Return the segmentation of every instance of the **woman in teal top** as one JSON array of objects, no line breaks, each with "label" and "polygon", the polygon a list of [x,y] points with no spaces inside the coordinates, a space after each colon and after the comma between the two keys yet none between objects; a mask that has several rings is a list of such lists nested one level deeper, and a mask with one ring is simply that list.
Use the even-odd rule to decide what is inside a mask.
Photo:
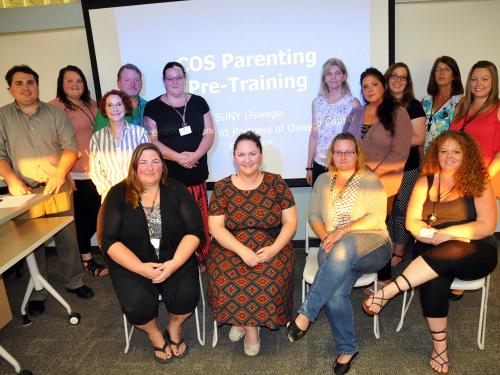
[{"label": "woman in teal top", "polygon": [[426,115],[426,122],[427,126],[424,147],[425,151],[432,141],[440,134],[448,129],[453,118],[455,109],[461,98],[464,91],[461,80],[460,71],[458,65],[454,59],[448,56],[441,56],[435,60],[431,71],[427,88],[428,95],[423,98],[421,102]]}]

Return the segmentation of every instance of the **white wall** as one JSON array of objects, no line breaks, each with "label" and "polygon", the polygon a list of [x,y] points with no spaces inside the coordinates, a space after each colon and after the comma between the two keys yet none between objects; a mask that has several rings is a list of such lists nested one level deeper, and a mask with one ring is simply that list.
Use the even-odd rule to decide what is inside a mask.
[{"label": "white wall", "polygon": [[[500,0],[458,1],[442,1],[402,3],[396,3],[396,60],[405,62],[411,67],[417,98],[422,97],[425,93],[430,67],[437,56],[447,54],[454,57],[459,64],[465,81],[470,66],[479,59],[491,60],[500,68],[500,20]],[[78,65],[84,72],[89,80],[89,88],[94,92],[85,32],[83,27],[68,28],[61,30],[4,33],[7,19],[12,27],[10,31],[26,30],[34,23],[33,19],[38,13],[21,14],[0,10],[0,68],[1,81],[0,87],[7,88],[2,76],[14,64],[27,63],[40,73],[41,100],[49,100],[55,96],[58,70],[68,64]],[[295,188],[293,191],[299,213],[299,226],[295,239],[303,239],[305,218],[309,200],[310,188]],[[0,106],[8,103],[12,100],[6,89],[0,91]],[[58,12],[51,24],[61,25],[61,8],[57,8]],[[82,26],[79,18],[74,25]],[[24,29],[17,26],[24,23]],[[74,7],[70,12],[74,15]]]},{"label": "white wall", "polygon": [[11,102],[12,98],[7,90],[7,84],[4,77],[8,69],[17,64],[28,64],[40,75],[40,96],[43,101],[47,101],[56,97],[57,80],[59,69],[69,64],[79,66],[86,76],[92,96],[95,97],[87,40],[84,27],[56,30],[0,34],[0,86],[5,89],[0,90],[0,106]]},{"label": "white wall", "polygon": [[462,1],[454,1],[401,3],[396,5],[395,14],[396,23],[395,48],[395,61],[403,61],[409,65],[412,75],[416,97],[421,98],[425,95],[430,69],[435,59],[442,55],[448,55],[456,59],[461,71],[462,79],[465,84],[468,73],[472,65],[479,60],[489,60],[493,62],[500,68],[500,0],[484,0]]}]

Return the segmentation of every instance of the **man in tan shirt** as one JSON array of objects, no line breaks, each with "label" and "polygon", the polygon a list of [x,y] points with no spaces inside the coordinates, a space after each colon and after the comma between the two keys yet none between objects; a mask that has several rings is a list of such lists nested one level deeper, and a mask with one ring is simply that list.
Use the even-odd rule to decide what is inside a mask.
[{"label": "man in tan shirt", "polygon": [[[35,207],[29,213],[30,217],[53,216],[73,216],[72,186],[67,176],[78,156],[78,150],[74,129],[63,111],[39,100],[38,74],[26,65],[15,66],[8,71],[5,77],[15,102],[0,108],[0,174],[4,179],[11,195],[23,195],[33,193],[42,193],[50,196],[46,201]],[[72,222],[58,233],[54,238],[59,258],[62,264],[62,276],[68,292],[74,293],[81,298],[91,298],[94,294],[90,288],[84,285],[83,278],[84,272],[81,265],[74,223]],[[47,294],[44,290],[32,293],[27,311],[33,315],[44,313],[44,301]],[[43,246],[35,252],[41,274],[47,278],[47,269],[45,251]]]}]

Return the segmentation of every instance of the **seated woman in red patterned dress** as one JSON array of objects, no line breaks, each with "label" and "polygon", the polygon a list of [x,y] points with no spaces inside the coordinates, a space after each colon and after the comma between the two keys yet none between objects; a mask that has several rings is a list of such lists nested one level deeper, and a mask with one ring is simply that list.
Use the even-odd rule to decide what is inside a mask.
[{"label": "seated woman in red patterned dress", "polygon": [[209,230],[212,236],[207,264],[208,268],[208,300],[217,323],[232,325],[229,335],[230,340],[235,342],[244,337],[244,351],[247,356],[256,356],[260,350],[259,327],[274,329],[281,327],[291,320],[293,300],[294,255],[291,240],[296,230],[297,218],[295,203],[291,192],[281,176],[260,171],[263,157],[260,136],[250,131],[239,135],[234,144],[233,158],[238,172],[217,182],[209,206]]}]

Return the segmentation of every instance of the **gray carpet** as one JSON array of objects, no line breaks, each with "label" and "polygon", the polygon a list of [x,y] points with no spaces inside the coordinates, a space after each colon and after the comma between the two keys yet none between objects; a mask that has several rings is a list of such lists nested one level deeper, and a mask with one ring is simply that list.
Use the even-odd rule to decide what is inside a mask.
[{"label": "gray carpet", "polygon": [[[219,342],[216,348],[211,348],[212,330],[212,319],[207,305],[207,345],[203,347],[197,342],[194,316],[187,321],[184,332],[191,350],[187,357],[165,365],[154,362],[146,334],[139,331],[134,332],[129,353],[124,355],[124,339],[122,315],[111,285],[109,278],[87,278],[88,285],[94,289],[96,296],[91,300],[80,300],[76,296],[61,292],[74,310],[83,315],[79,325],[70,326],[64,309],[52,297],[46,301],[46,313],[33,319],[33,323],[26,327],[21,326],[20,306],[26,283],[26,278],[17,279],[13,272],[4,275],[14,318],[0,333],[0,344],[17,358],[23,368],[32,370],[35,375],[54,374],[60,375],[73,374],[91,375],[110,374],[177,374],[332,374],[332,364],[335,357],[335,346],[326,316],[322,314],[303,340],[292,344],[287,340],[284,329],[277,331],[261,330],[261,353],[255,358],[245,357],[241,343],[233,344],[227,339],[229,327],[219,327]],[[381,339],[376,341],[372,329],[372,320],[361,312],[362,290],[353,291],[352,299],[360,347],[360,351],[349,374],[434,374],[427,365],[432,343],[417,299],[410,308],[405,325],[400,333],[394,332],[399,320],[402,297],[398,296],[381,313]],[[452,302],[449,318],[449,352],[451,374],[500,374],[500,275],[497,269],[492,276],[489,298],[486,341],[485,351],[479,351],[476,344],[480,298],[480,292],[467,292],[462,301]],[[305,258],[302,250],[297,250],[295,309],[299,306],[301,291],[301,274]],[[49,257],[50,280],[59,292],[65,290],[57,273],[59,265],[55,254]],[[14,374],[13,368],[0,358],[0,374]],[[165,309],[161,306],[159,314],[165,318]]]}]

